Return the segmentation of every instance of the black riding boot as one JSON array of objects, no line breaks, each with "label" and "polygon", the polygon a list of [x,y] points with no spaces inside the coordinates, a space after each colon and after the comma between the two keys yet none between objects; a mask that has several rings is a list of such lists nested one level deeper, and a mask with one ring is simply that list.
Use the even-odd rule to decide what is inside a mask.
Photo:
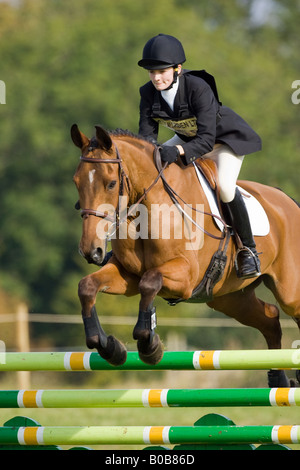
[{"label": "black riding boot", "polygon": [[230,203],[226,203],[234,229],[238,235],[242,243],[244,248],[238,252],[237,258],[238,274],[239,277],[244,279],[260,276],[260,263],[256,249],[256,245],[253,236],[248,214],[243,198],[237,187],[236,189],[235,197]]}]

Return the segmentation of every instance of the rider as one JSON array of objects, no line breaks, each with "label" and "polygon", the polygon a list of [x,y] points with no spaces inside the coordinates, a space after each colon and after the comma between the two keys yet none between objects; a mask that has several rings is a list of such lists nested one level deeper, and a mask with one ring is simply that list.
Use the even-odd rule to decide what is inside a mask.
[{"label": "rider", "polygon": [[260,275],[260,264],[251,228],[247,210],[241,194],[236,186],[244,155],[261,150],[261,139],[244,120],[229,108],[222,105],[219,101],[214,78],[204,71],[191,71],[182,69],[182,64],[186,59],[184,50],[180,41],[171,35],[160,34],[148,40],[143,50],[143,56],[138,65],[149,71],[150,81],[140,88],[140,110],[139,135],[156,142],[160,124],[174,131],[175,135],[161,146],[160,151],[162,161],[172,163],[180,159],[184,165],[188,165],[200,157],[214,160],[218,168],[220,199],[228,210],[231,222],[245,249],[238,253],[238,275],[242,278],[250,278]]}]

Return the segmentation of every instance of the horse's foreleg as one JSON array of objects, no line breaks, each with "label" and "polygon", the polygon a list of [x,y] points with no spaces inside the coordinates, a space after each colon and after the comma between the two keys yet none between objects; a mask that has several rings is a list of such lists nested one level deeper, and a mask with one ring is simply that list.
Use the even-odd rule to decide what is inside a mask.
[{"label": "horse's foreleg", "polygon": [[133,331],[133,337],[137,342],[137,347],[139,352],[139,356],[143,362],[153,365],[158,363],[161,359],[163,355],[163,346],[158,334],[155,333],[156,321],[156,314],[155,307],[153,307],[153,301],[156,295],[160,290],[162,286],[162,276],[159,270],[153,269],[155,270],[148,271],[143,275],[139,284],[139,289],[141,296],[139,307],[139,312],[138,319]]},{"label": "horse's foreleg", "polygon": [[178,282],[180,277],[181,286],[185,284],[183,280],[188,278],[185,276],[181,277],[182,269],[179,268],[183,263],[185,272],[189,267],[180,260],[173,260],[159,267],[151,269],[145,272],[140,281],[139,285],[139,289],[141,296],[139,307],[139,313],[137,322],[133,331],[133,338],[138,340],[137,346],[141,360],[152,365],[158,363],[161,359],[163,355],[163,346],[158,334],[155,333],[156,321],[156,312],[153,306],[153,302],[156,295],[163,290],[173,293],[174,289],[178,289]]},{"label": "horse's foreleg", "polygon": [[98,292],[105,292],[113,294],[133,295],[139,293],[137,288],[138,282],[136,278],[126,273],[121,274],[117,266],[113,263],[106,266],[99,271],[83,278],[79,284],[78,293],[82,307],[82,314],[86,338],[86,344],[89,349],[96,349],[101,356],[113,365],[120,365],[126,361],[127,353],[125,346],[113,336],[107,336],[100,324],[95,306],[96,296]]},{"label": "horse's foreleg", "polygon": [[147,341],[151,341],[154,335],[154,331],[156,323],[155,316],[155,309],[153,306],[153,301],[158,292],[161,290],[163,279],[161,272],[158,270],[155,269],[148,271],[143,275],[139,284],[139,289],[141,296],[139,307],[139,316],[133,332],[133,338]]}]

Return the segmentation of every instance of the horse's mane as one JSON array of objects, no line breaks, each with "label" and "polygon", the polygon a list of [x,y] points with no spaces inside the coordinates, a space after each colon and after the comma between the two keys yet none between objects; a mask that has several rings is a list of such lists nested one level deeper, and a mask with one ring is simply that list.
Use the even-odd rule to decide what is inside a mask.
[{"label": "horse's mane", "polygon": [[118,137],[131,137],[133,138],[145,140],[142,136],[139,135],[134,133],[127,129],[117,128],[117,129],[108,131],[110,135]]},{"label": "horse's mane", "polygon": [[[138,140],[138,141],[142,141],[154,144],[157,144],[154,140],[153,138],[149,137],[148,138],[134,133],[127,129],[126,130],[119,128],[118,128],[114,130],[109,130],[108,133],[113,137],[127,137]],[[98,145],[96,137],[92,137],[90,142],[90,146],[94,148],[98,148]]]},{"label": "horse's mane", "polygon": [[117,129],[109,131],[109,134],[116,137],[127,137],[141,141],[147,142],[152,144],[157,145],[157,143],[153,137],[145,137],[141,135],[137,134],[134,133],[127,129],[126,130],[119,128],[117,128]]},{"label": "horse's mane", "polygon": [[141,135],[134,133],[131,131],[127,129],[117,128],[118,129],[108,131],[110,135],[118,137],[129,137],[140,140],[148,141],[148,139]]}]

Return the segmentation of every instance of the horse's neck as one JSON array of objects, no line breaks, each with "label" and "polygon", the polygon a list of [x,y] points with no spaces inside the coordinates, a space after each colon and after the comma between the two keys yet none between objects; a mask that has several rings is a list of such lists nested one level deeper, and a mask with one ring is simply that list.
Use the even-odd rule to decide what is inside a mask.
[{"label": "horse's neck", "polygon": [[[156,166],[153,158],[154,152],[154,148],[151,144],[143,142],[141,143],[137,142],[125,141],[120,144],[120,153],[124,161],[125,170],[129,178],[130,184],[129,202],[132,204],[146,193],[143,203],[147,205],[153,203],[165,203],[172,204],[169,194],[163,188],[163,182],[159,178],[155,184],[159,171]],[[194,206],[205,202],[205,197],[193,166],[186,167],[177,164],[173,164],[164,169],[164,175],[171,188],[183,199],[179,202]]]},{"label": "horse's neck", "polygon": [[137,197],[141,197],[144,193],[152,184],[158,174],[158,171],[155,166],[153,159],[153,146],[147,142],[145,146],[128,143],[126,146],[121,146],[120,152],[124,165],[124,169],[129,179],[131,194],[129,195],[134,201]]}]

